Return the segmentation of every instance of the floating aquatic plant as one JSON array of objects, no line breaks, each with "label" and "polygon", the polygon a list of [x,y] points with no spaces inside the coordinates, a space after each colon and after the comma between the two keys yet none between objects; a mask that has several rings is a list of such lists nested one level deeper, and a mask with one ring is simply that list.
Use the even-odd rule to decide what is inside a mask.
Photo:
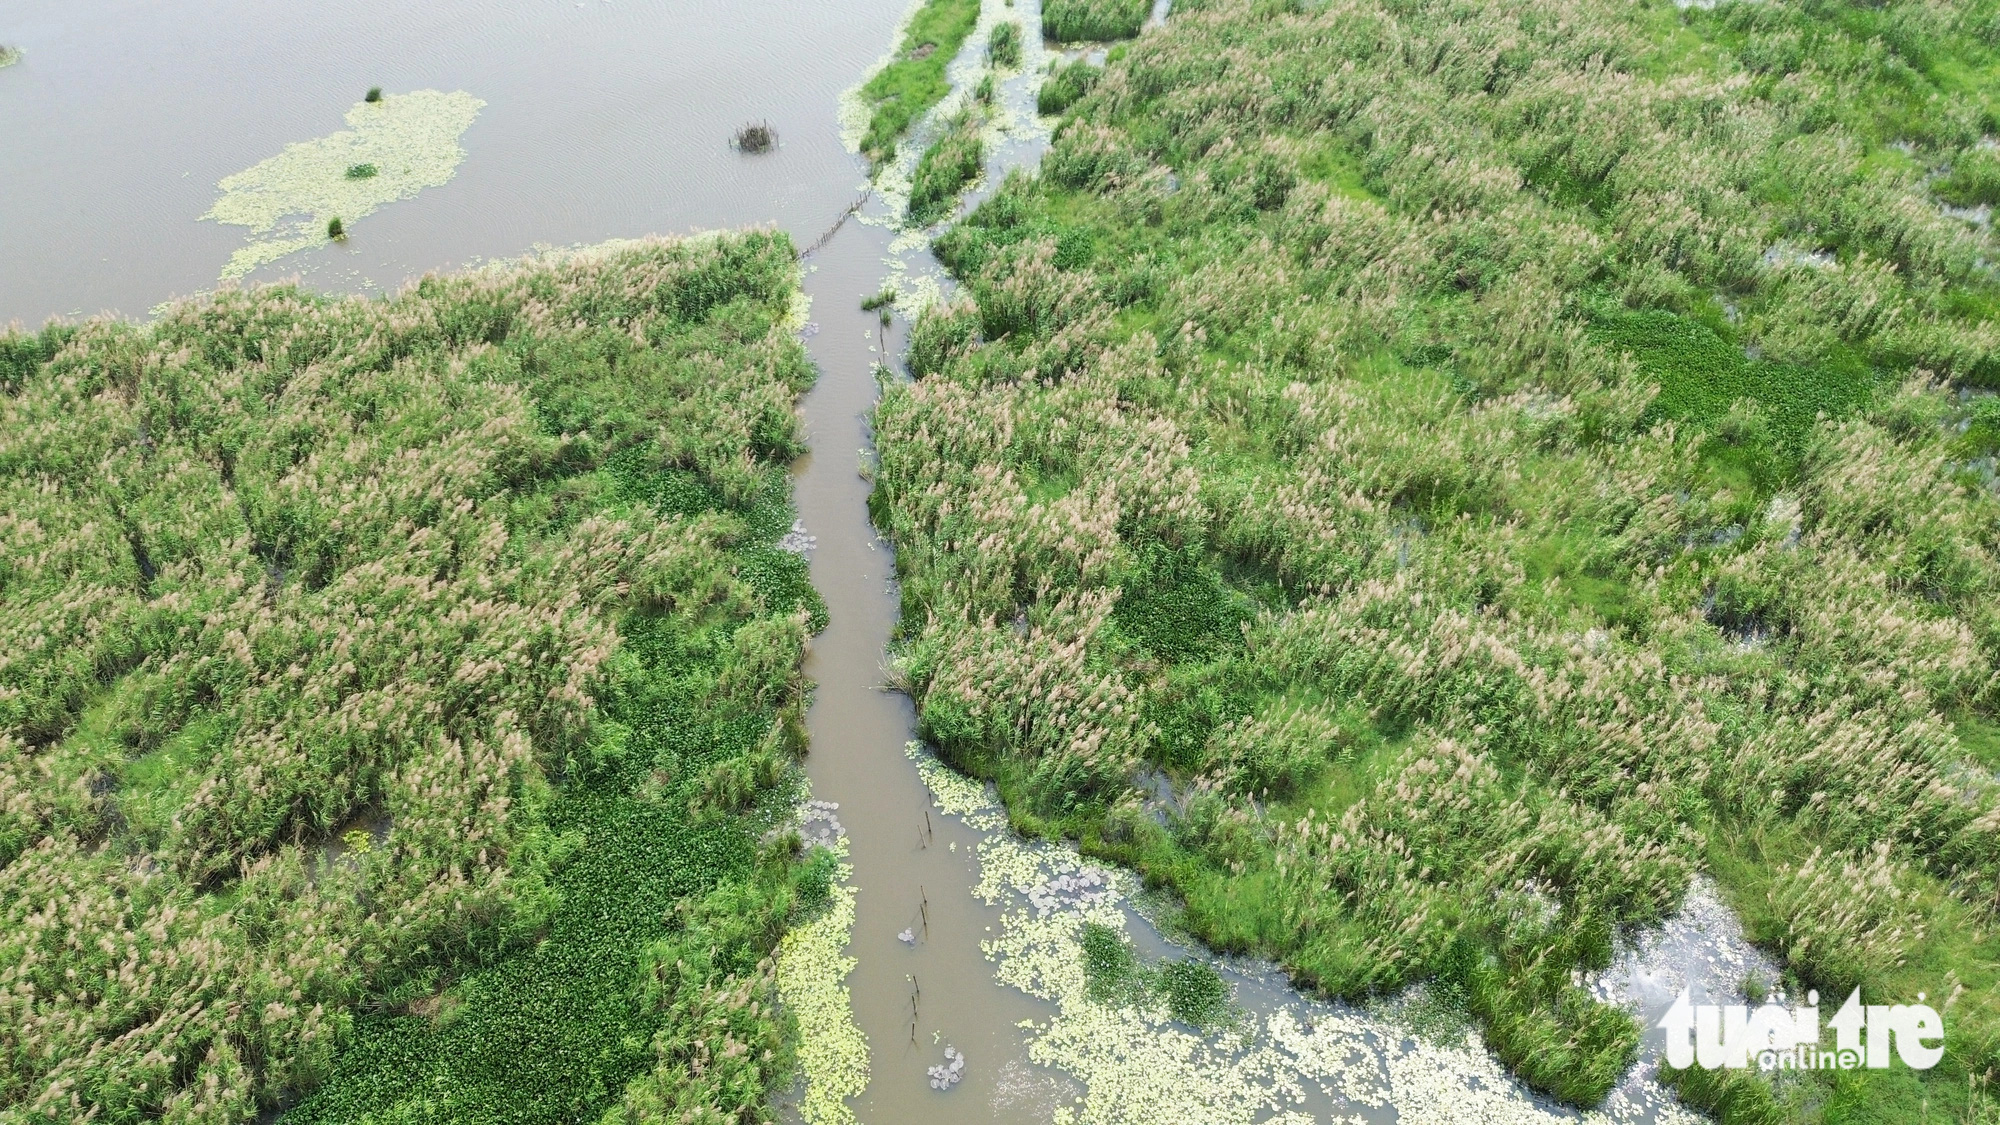
[{"label": "floating aquatic plant", "polygon": [[[427,90],[383,97],[379,102],[357,104],[345,115],[349,129],[288,146],[283,152],[220,181],[221,196],[203,218],[250,229],[249,243],[234,253],[222,272],[223,279],[241,278],[258,267],[318,244],[336,214],[350,225],[386,204],[447,183],[466,154],[459,141],[485,103],[468,93]],[[348,171],[364,164],[378,169],[376,175],[353,177]]]},{"label": "floating aquatic plant", "polygon": [[946,1062],[927,1068],[927,1074],[932,1089],[942,1091],[949,1090],[963,1079],[966,1062],[966,1057],[953,1046],[947,1046],[944,1051]]},{"label": "floating aquatic plant", "polygon": [[364,102],[372,104],[381,102],[383,97],[382,88],[378,86],[369,88],[364,98]]},{"label": "floating aquatic plant", "polygon": [[743,124],[737,131],[732,140],[733,147],[742,152],[753,154],[761,154],[775,147],[777,140],[777,134],[767,121]]},{"label": "floating aquatic plant", "polygon": [[4,45],[0,45],[0,67],[8,66],[20,61],[24,53],[18,48]]},{"label": "floating aquatic plant", "polygon": [[852,875],[846,839],[840,838],[831,847],[836,860],[829,882],[826,908],[812,920],[789,931],[781,942],[777,965],[777,986],[781,1001],[799,1023],[798,1062],[806,1088],[799,1112],[809,1125],[854,1125],[856,1119],[846,1100],[867,1089],[869,1065],[867,1040],[854,1021],[851,995],[845,979],[857,962],[846,954],[855,921],[855,889],[845,881]]},{"label": "floating aquatic plant", "polygon": [[359,163],[348,166],[345,174],[348,179],[365,179],[372,178],[379,174],[379,168],[374,163]]},{"label": "floating aquatic plant", "polygon": [[342,219],[337,215],[328,220],[326,231],[328,239],[339,241],[345,239],[345,230]]}]

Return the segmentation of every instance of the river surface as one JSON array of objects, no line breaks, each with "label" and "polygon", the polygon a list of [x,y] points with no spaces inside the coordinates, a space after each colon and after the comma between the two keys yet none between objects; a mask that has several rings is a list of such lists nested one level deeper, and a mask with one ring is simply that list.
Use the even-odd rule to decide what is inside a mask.
[{"label": "river surface", "polygon": [[[920,232],[900,228],[909,160],[872,186],[852,147],[852,89],[884,56],[905,13],[903,0],[642,3],[637,0],[284,5],[262,0],[176,5],[129,0],[14,0],[0,10],[0,43],[24,48],[24,61],[0,70],[0,324],[114,313],[138,317],[168,298],[215,288],[235,260],[249,283],[293,277],[326,292],[386,292],[423,273],[610,239],[757,225],[781,227],[805,248],[806,342],[822,375],[801,406],[812,452],[794,467],[800,534],[831,621],[809,651],[811,828],[844,849],[852,929],[830,935],[840,1010],[812,1012],[825,1039],[865,1047],[865,1067],[806,1074],[780,1107],[788,1118],[819,1125],[967,1122],[1538,1122],[1580,1118],[1523,1091],[1464,1030],[1426,1016],[1419,996],[1364,1010],[1301,998],[1269,964],[1218,961],[1241,1015],[1233,1029],[1205,1035],[1154,1012],[1106,1009],[1085,999],[1075,943],[1086,919],[1121,928],[1147,959],[1207,955],[1172,939],[1172,905],[1146,901],[1129,875],[1010,833],[993,797],[914,747],[911,701],[891,688],[885,655],[899,607],[891,546],[876,535],[867,515],[868,421],[882,368],[893,374],[910,317],[947,288]],[[425,90],[461,116],[409,160],[427,169],[356,213],[345,241],[266,247],[256,231],[205,218],[226,194],[218,184],[301,143],[347,145],[374,120],[361,95],[380,85],[390,107],[417,107]],[[1679,919],[1625,947],[1599,993],[1656,1015],[1683,985],[1720,998],[1759,963],[1705,884]],[[1002,81],[989,135],[989,173],[968,206],[1013,166],[1033,166],[1048,138],[1031,105],[1045,51],[1036,40],[1036,0],[992,0],[952,72],[961,88],[978,78],[986,30],[1003,17],[1030,28],[1024,65]],[[1641,1065],[1596,1120],[1685,1120]],[[735,152],[729,137],[749,121],[769,122],[780,145],[762,156]],[[887,282],[900,292],[890,324],[858,306]]]}]

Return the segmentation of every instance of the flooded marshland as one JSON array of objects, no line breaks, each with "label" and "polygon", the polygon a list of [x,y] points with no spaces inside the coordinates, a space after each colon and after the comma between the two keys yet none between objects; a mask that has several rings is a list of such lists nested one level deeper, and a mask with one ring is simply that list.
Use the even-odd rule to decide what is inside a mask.
[{"label": "flooded marshland", "polygon": [[[1684,1120],[1641,1063],[1598,1115],[1566,1111],[1520,1087],[1469,1031],[1410,996],[1365,1009],[1302,998],[1270,965],[1217,960],[1173,936],[1173,905],[1146,899],[1131,876],[1013,834],[995,797],[913,744],[915,720],[886,656],[899,609],[893,550],[869,522],[870,412],[881,379],[895,379],[910,318],[949,288],[922,232],[904,225],[913,159],[982,73],[989,30],[1004,18],[1031,28],[1021,64],[1001,75],[987,129],[986,170],[967,207],[1011,168],[1032,166],[1049,139],[1033,95],[1051,52],[1038,41],[1034,3],[989,3],[951,70],[955,92],[918,124],[902,159],[869,180],[848,94],[896,39],[903,4],[744,6],[564,0],[522,10],[475,2],[394,9],[345,4],[296,13],[243,2],[170,10],[144,4],[20,4],[0,15],[0,41],[25,47],[23,61],[0,72],[0,321],[143,312],[174,295],[295,276],[324,292],[386,292],[417,276],[560,246],[727,227],[777,226],[802,247],[809,308],[802,331],[821,376],[801,405],[812,452],[794,467],[799,528],[787,545],[805,553],[830,618],[808,655],[811,800],[800,815],[807,838],[840,849],[844,878],[830,911],[787,943],[780,990],[805,1029],[801,1079],[783,1111],[810,1124],[920,1122],[948,1115],[993,1122]],[[1710,889],[1660,934],[1635,936],[1599,983],[1599,993],[1656,1016],[1683,986],[1720,1000],[1759,966]],[[1233,990],[1232,1018],[1204,1031],[1146,1004],[1119,1008],[1091,998],[1079,953],[1085,922],[1123,932],[1144,959],[1212,961]],[[779,143],[762,155],[732,149],[730,135],[746,121],[768,121]],[[291,194],[297,170],[345,168],[333,195]],[[897,292],[891,316],[859,308],[886,284]],[[319,237],[327,217],[345,219],[341,241]]]}]

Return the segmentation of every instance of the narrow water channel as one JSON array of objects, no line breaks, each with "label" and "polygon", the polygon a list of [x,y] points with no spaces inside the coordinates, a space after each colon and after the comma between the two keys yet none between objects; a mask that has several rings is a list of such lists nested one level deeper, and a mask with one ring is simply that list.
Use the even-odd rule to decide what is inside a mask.
[{"label": "narrow water channel", "polygon": [[946,1063],[945,1046],[964,1052],[969,1061],[950,1105],[976,1104],[975,1120],[1045,1122],[1068,1091],[1050,1075],[1030,1078],[1019,1021],[1046,1018],[1047,1012],[1027,995],[998,986],[980,948],[1000,914],[972,897],[979,832],[933,809],[931,796],[904,750],[915,723],[909,698],[888,688],[883,657],[898,610],[892,550],[871,527],[861,461],[869,447],[866,419],[876,395],[874,366],[883,359],[883,331],[875,314],[860,311],[859,300],[880,287],[892,231],[852,221],[810,261],[806,280],[816,332],[807,340],[822,375],[802,404],[812,451],[797,467],[795,499],[806,529],[817,538],[811,562],[813,580],[830,608],[830,626],[813,641],[805,670],[816,689],[807,724],[813,740],[807,764],[815,798],[838,804],[858,894],[852,953],[858,963],[848,981],[857,1023],[868,1040],[873,1081],[853,1109],[861,1122],[927,1121],[944,1107],[927,1081],[926,1069]]}]

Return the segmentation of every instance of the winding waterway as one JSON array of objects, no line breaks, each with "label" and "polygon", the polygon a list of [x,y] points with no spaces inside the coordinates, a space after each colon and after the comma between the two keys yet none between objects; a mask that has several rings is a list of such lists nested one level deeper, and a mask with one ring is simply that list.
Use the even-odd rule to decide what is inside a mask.
[{"label": "winding waterway", "polygon": [[[271,257],[247,274],[250,282],[292,277],[336,293],[391,290],[413,276],[555,246],[719,227],[777,225],[805,247],[806,343],[822,374],[801,405],[812,452],[795,466],[796,497],[813,579],[831,612],[806,664],[815,688],[807,769],[823,838],[843,838],[853,929],[828,939],[842,959],[794,967],[824,975],[806,1074],[784,1109],[811,1124],[932,1122],[1546,1121],[1580,1118],[1526,1092],[1461,1028],[1413,1030],[1414,1000],[1367,1010],[1307,1000],[1266,964],[1219,962],[1243,1015],[1234,1029],[1205,1036],[1155,1013],[1107,1010],[1084,998],[1075,937],[1086,918],[1123,928],[1147,957],[1205,956],[1170,939],[1171,905],[1141,904],[1131,877],[1011,834],[992,796],[914,748],[911,702],[890,687],[885,655],[899,608],[891,546],[875,534],[867,510],[868,421],[880,369],[893,371],[911,315],[946,288],[923,233],[899,226],[908,161],[872,186],[852,149],[853,111],[842,99],[882,56],[904,14],[902,0],[835,6],[788,0],[748,5],[556,0],[518,7],[477,0],[398,7],[345,2],[294,10],[255,0],[171,7],[130,0],[29,0],[0,10],[0,40],[27,52],[0,82],[0,321],[143,312],[168,297],[212,288],[257,232],[209,220],[222,181],[314,137],[342,153],[366,87],[456,94],[477,113],[426,144],[432,170],[382,192],[350,226],[349,238]],[[1603,995],[1657,1013],[1681,986],[1728,993],[1755,959],[1712,894],[1699,886],[1688,911],[1662,931],[1638,937],[1598,984]],[[1011,167],[1033,165],[1048,139],[1031,106],[1042,63],[1034,0],[992,0],[953,70],[959,97],[980,72],[986,30],[1004,16],[1031,28],[1024,65],[1000,84],[982,193]],[[1597,1119],[1681,1120],[1642,1064]],[[758,157],[728,147],[735,126],[767,120],[781,145]],[[889,325],[858,305],[887,282],[900,291]]]}]

